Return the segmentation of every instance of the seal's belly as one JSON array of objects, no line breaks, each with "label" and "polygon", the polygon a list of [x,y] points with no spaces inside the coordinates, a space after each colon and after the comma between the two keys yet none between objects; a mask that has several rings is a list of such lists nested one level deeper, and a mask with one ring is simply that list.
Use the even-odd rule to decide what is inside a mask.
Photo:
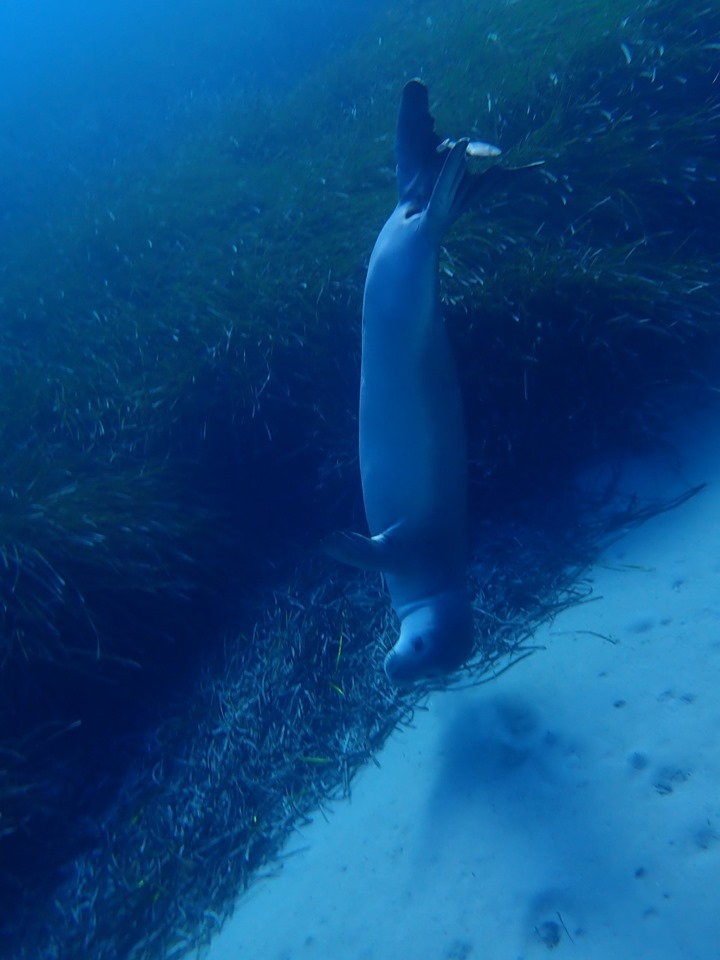
[{"label": "seal's belly", "polygon": [[440,529],[454,538],[464,529],[466,473],[465,436],[460,392],[444,326],[439,316],[426,329],[425,343],[416,341],[403,351],[394,343],[386,350],[379,344],[370,344],[364,349],[360,409],[360,464],[366,513],[371,534],[375,535],[402,521],[406,527],[426,536],[432,531]]},{"label": "seal's belly", "polygon": [[371,257],[364,294],[361,390],[359,422],[361,479],[368,526],[373,537],[394,527],[406,546],[405,556],[436,577],[440,568],[457,567],[458,558],[464,555],[466,507],[466,449],[462,407],[457,375],[438,302],[438,242],[421,217],[408,219],[403,208],[397,207],[382,229]]}]

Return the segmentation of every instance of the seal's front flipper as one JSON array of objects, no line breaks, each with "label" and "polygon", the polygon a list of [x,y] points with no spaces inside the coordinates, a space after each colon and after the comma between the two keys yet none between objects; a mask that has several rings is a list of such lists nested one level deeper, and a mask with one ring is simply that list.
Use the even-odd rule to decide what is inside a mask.
[{"label": "seal's front flipper", "polygon": [[322,545],[325,553],[342,562],[359,568],[383,572],[395,566],[398,560],[399,547],[393,534],[402,524],[396,523],[387,530],[377,536],[369,537],[353,532],[340,532],[333,535]]},{"label": "seal's front flipper", "polygon": [[386,566],[384,544],[382,538],[370,538],[358,533],[350,532],[338,532],[330,537],[323,545],[324,552],[335,559],[352,566],[381,572]]}]

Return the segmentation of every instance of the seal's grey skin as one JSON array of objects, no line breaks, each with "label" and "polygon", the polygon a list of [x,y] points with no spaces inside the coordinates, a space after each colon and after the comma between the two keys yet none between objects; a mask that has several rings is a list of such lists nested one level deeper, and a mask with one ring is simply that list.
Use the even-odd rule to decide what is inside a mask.
[{"label": "seal's grey skin", "polygon": [[[408,682],[454,670],[469,657],[473,644],[473,617],[465,585],[466,543],[466,442],[459,383],[438,301],[439,247],[445,231],[462,210],[477,180],[466,171],[467,140],[441,142],[428,109],[427,88],[415,79],[405,86],[398,121],[396,148],[399,202],[379,235],[370,260],[364,295],[359,427],[361,480],[370,538],[357,534],[339,534],[330,545],[331,552],[343,561],[382,571],[401,625],[399,639],[384,661],[387,675],[395,683]],[[487,147],[487,156],[498,154],[497,148],[477,144]]]}]

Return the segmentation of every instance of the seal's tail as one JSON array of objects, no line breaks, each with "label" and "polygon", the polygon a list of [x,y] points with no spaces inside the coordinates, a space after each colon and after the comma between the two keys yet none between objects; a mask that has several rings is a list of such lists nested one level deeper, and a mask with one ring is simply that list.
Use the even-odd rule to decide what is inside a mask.
[{"label": "seal's tail", "polygon": [[467,171],[466,150],[469,140],[461,139],[452,146],[446,156],[441,170],[433,189],[426,211],[428,219],[435,221],[441,230],[450,225],[464,210],[473,191],[472,175]]},{"label": "seal's tail", "polygon": [[441,140],[435,129],[434,120],[429,110],[428,89],[422,81],[414,78],[406,84],[403,91],[397,123],[395,148],[397,165],[397,181],[399,202],[412,204],[421,210],[425,209],[442,224],[447,226],[455,220],[470,203],[503,183],[508,175],[516,173],[515,169],[495,165],[480,173],[471,173],[467,168],[466,157],[496,157],[502,152],[492,145],[468,140]]},{"label": "seal's tail", "polygon": [[420,80],[413,79],[404,86],[397,123],[395,149],[397,168],[397,181],[399,202],[413,202],[422,208],[427,205],[445,159],[438,151],[441,141],[434,128],[434,120],[429,111],[428,89]]},{"label": "seal's tail", "polygon": [[483,174],[471,174],[467,168],[466,155],[498,156],[501,150],[488,144],[470,144],[469,139],[442,141],[435,130],[434,120],[429,110],[428,89],[422,81],[414,79],[406,84],[403,90],[397,124],[395,145],[399,202],[411,204],[421,210],[427,209],[440,226],[447,226],[457,218],[477,192]]}]

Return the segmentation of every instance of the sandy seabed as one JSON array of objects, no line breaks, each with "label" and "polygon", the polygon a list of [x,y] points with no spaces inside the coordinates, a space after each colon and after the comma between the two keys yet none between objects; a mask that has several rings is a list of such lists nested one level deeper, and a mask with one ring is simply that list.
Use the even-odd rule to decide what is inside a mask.
[{"label": "sandy seabed", "polygon": [[623,483],[649,495],[674,493],[705,480],[708,487],[673,511],[661,514],[613,544],[588,574],[593,600],[565,611],[535,635],[543,649],[484,687],[434,694],[409,728],[395,733],[379,756],[379,767],[369,766],[354,782],[351,801],[339,802],[292,837],[276,875],[257,882],[239,901],[235,913],[202,956],[207,960],[399,960],[534,960],[549,955],[587,960],[709,960],[720,957],[720,446],[715,421],[694,426],[691,441],[684,439],[680,470],[651,461],[634,464]]}]

